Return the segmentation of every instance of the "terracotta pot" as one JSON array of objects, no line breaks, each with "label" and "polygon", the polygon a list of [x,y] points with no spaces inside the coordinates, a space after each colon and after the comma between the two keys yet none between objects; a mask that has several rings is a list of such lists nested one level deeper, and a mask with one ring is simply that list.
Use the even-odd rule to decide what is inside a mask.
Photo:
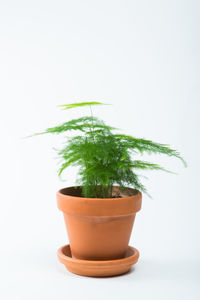
[{"label": "terracotta pot", "polygon": [[72,256],[79,259],[92,260],[106,260],[119,259],[124,257],[127,250],[130,237],[135,218],[136,212],[141,209],[142,195],[141,193],[129,188],[128,191],[133,195],[120,198],[87,198],[81,197],[81,188],[67,187],[57,192],[57,204],[59,209],[63,212],[69,239]]}]

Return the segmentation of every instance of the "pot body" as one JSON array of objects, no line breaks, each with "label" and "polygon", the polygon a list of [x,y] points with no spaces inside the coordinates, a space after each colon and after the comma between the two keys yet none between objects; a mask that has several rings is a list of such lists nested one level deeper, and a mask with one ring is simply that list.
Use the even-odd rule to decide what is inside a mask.
[{"label": "pot body", "polygon": [[[136,212],[140,210],[141,206],[142,196],[140,192],[131,196],[120,198],[88,198],[80,197],[80,188],[76,189],[72,187],[60,190],[57,194],[57,201],[58,207],[63,213],[70,244],[72,256],[78,259],[95,260],[106,260],[123,258],[127,250],[135,218]],[[129,188],[129,192],[134,192],[135,191]]]}]

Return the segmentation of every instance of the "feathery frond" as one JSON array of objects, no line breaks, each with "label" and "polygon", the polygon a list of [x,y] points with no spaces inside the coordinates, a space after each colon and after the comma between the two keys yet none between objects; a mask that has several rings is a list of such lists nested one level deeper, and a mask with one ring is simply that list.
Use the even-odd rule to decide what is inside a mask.
[{"label": "feathery frond", "polygon": [[48,128],[43,132],[34,134],[34,135],[38,135],[50,133],[57,133],[57,134],[69,131],[76,131],[87,132],[95,129],[98,130],[102,129],[104,131],[108,131],[116,129],[116,128],[109,126],[104,124],[104,122],[94,117],[90,116],[88,117],[84,117],[72,120],[64,123],[60,125],[54,127]]},{"label": "feathery frond", "polygon": [[179,152],[175,150],[170,148],[169,145],[165,144],[157,143],[150,140],[136,138],[131,136],[120,134],[115,134],[116,138],[120,140],[119,141],[124,143],[129,149],[138,150],[138,152],[142,154],[145,152],[149,153],[149,154],[153,153],[158,154],[163,154],[176,157],[180,159],[186,168],[187,165],[183,158],[181,157]]},{"label": "feathery frond", "polygon": [[68,104],[58,105],[58,107],[60,107],[64,110],[78,107],[98,105],[108,105],[110,104],[106,104],[99,102],[79,102],[81,103],[76,103]]}]

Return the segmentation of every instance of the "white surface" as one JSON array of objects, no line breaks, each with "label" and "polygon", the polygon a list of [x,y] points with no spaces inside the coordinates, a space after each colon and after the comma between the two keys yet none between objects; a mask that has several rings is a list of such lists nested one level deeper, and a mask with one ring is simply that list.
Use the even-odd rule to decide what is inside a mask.
[{"label": "white surface", "polygon": [[[1,40],[0,55],[0,96],[1,102],[0,119],[1,133],[0,180],[1,184],[0,235],[1,284],[0,295],[1,299],[110,299],[187,299],[193,300],[200,299],[199,276],[200,261],[199,220],[199,174],[200,162],[199,123],[200,104],[199,71],[200,67],[199,44],[199,13],[200,9],[198,1],[86,1],[8,1],[0,2],[0,36]],[[55,193],[59,188],[74,184],[75,169],[64,173],[68,182],[60,182],[57,176],[56,153],[50,148],[59,146],[62,138],[51,136],[43,136],[26,140],[22,137],[41,130],[77,116],[88,114],[88,109],[84,109],[61,112],[55,105],[79,101],[98,100],[113,104],[113,106],[94,108],[94,114],[129,134],[169,144],[179,150],[188,163],[188,168],[184,169],[178,160],[151,156],[149,160],[160,163],[178,173],[178,176],[156,172],[147,174],[150,180],[144,182],[153,197],[153,201],[144,196],[142,211],[138,213],[130,243],[140,250],[141,257],[133,272],[120,277],[98,279],[81,277],[68,273],[57,260],[56,249],[67,242],[62,214],[56,208]]]}]

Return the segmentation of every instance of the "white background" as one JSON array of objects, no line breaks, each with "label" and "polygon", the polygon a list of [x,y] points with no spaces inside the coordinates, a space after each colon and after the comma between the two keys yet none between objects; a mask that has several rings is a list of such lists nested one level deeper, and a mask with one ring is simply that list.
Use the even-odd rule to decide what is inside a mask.
[{"label": "white background", "polygon": [[[42,299],[159,299],[188,299],[193,300],[200,299],[199,281],[200,277],[199,204],[199,192],[200,146],[199,139],[200,89],[199,85],[200,49],[199,35],[200,11],[199,1],[191,0],[148,1],[104,0],[99,1],[55,0],[14,1],[0,0],[0,99],[1,103],[0,116],[1,140],[0,171],[1,195],[0,222],[1,299]],[[63,139],[55,136],[45,136],[23,139],[25,136],[79,116],[87,115],[90,111],[86,108],[60,112],[56,105],[74,102],[94,100],[113,104],[112,106],[94,107],[94,115],[104,119],[108,124],[121,128],[121,132],[169,144],[179,150],[188,163],[188,168],[184,169],[179,160],[158,156],[148,158],[153,162],[160,163],[179,174],[178,176],[159,172],[148,173],[149,180],[143,180],[154,200],[143,196],[143,209],[138,213],[130,243],[139,249],[141,256],[133,271],[123,276],[102,279],[81,277],[71,274],[57,261],[56,249],[68,242],[63,219],[56,206],[55,194],[58,189],[74,184],[76,170],[69,169],[64,177],[67,181],[63,182],[58,179],[56,153],[51,147],[59,147]]]}]

